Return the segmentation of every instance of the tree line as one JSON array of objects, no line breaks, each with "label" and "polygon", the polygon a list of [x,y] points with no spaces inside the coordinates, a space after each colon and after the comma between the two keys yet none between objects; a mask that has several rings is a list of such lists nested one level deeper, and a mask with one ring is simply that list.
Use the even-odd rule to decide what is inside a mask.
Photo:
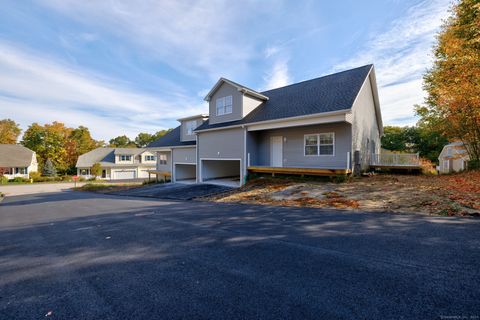
[{"label": "tree line", "polygon": [[[125,135],[120,136],[110,139],[108,143],[102,140],[97,140],[93,139],[88,128],[83,126],[72,128],[66,126],[60,122],[55,121],[51,123],[42,125],[33,122],[25,131],[19,143],[36,152],[38,160],[41,170],[49,160],[58,174],[74,174],[76,171],[75,165],[79,156],[92,150],[101,147],[124,147],[128,148],[141,147],[145,147],[151,142],[166,134],[170,130],[162,130],[153,134],[147,133],[140,133],[132,140]],[[22,132],[21,128],[14,120],[8,119],[0,120],[0,144],[16,144],[19,139]]]}]

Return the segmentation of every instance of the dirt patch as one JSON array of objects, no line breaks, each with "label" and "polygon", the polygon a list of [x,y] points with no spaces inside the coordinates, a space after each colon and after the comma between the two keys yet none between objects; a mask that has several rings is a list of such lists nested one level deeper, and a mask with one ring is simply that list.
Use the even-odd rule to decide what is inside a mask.
[{"label": "dirt patch", "polygon": [[445,215],[480,216],[480,171],[470,171],[457,174],[437,176],[407,175],[378,175],[352,179],[343,183],[304,181],[303,182],[281,179],[262,178],[251,181],[241,188],[231,192],[211,197],[207,200],[219,202],[235,202],[244,203],[303,207],[336,208],[355,210],[371,211],[410,212]]}]

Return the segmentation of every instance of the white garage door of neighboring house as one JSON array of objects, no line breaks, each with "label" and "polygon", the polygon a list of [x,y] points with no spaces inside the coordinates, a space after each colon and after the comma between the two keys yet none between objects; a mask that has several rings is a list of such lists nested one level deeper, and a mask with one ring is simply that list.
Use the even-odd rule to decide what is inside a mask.
[{"label": "white garage door of neighboring house", "polygon": [[135,179],[135,170],[125,170],[121,171],[116,171],[115,174],[115,179]]}]

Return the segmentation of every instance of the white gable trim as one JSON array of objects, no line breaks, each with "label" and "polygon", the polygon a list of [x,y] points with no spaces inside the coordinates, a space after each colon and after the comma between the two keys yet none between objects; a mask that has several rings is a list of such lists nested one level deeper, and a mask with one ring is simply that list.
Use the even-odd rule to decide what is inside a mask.
[{"label": "white gable trim", "polygon": [[242,86],[237,84],[234,82],[222,77],[217,82],[205,97],[204,100],[206,101],[210,101],[211,96],[218,90],[223,83],[226,83],[234,87],[240,92],[244,94],[248,94],[254,97],[258,98],[262,100],[268,100],[269,98],[251,89]]},{"label": "white gable trim", "polygon": [[381,113],[380,105],[379,101],[378,90],[376,82],[376,79],[375,72],[373,64],[372,66],[357,94],[352,105],[352,109],[354,108],[358,98],[364,87],[367,81],[370,81],[370,86],[371,84],[373,98],[374,102],[376,117],[377,124],[379,131],[380,136],[384,135],[383,134],[383,123]]}]

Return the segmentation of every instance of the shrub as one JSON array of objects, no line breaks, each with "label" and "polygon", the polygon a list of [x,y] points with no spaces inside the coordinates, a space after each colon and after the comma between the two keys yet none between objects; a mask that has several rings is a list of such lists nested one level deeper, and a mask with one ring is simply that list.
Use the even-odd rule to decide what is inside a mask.
[{"label": "shrub", "polygon": [[72,181],[72,177],[69,175],[65,175],[61,177],[61,180],[64,181]]},{"label": "shrub", "polygon": [[92,177],[88,179],[86,180],[88,181],[96,181],[97,180],[96,177]]},{"label": "shrub", "polygon": [[349,180],[349,176],[345,175],[335,175],[337,176],[332,176],[330,179],[331,182],[338,183],[343,183],[348,181]]},{"label": "shrub", "polygon": [[478,169],[480,169],[480,160],[472,160],[468,162],[467,166],[469,170]]},{"label": "shrub", "polygon": [[8,178],[4,176],[0,176],[0,184],[7,184],[9,180]]},{"label": "shrub", "polygon": [[39,178],[40,179],[42,178],[40,172],[30,172],[29,175],[30,178],[33,179],[34,182],[37,182]]},{"label": "shrub", "polygon": [[27,178],[19,177],[15,177],[12,179],[8,181],[16,183],[26,182],[29,182],[29,179]]},{"label": "shrub", "polygon": [[79,176],[77,181],[82,182],[86,181],[85,177],[81,176]]}]

